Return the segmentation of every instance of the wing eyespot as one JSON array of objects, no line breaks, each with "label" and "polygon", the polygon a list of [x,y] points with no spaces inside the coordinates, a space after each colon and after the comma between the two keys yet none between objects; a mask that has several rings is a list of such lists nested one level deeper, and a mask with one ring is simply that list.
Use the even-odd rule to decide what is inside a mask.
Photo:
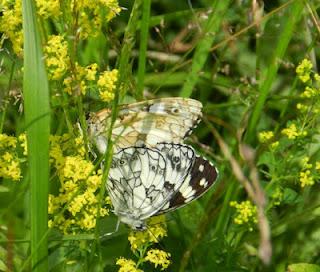
[{"label": "wing eyespot", "polygon": [[179,114],[180,112],[181,111],[177,108],[172,108],[171,111],[171,113],[175,114]]}]

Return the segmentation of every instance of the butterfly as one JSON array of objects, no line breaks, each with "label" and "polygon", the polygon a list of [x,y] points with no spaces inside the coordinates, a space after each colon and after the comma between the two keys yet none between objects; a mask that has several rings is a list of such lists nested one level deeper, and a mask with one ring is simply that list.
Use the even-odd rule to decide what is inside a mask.
[{"label": "butterfly", "polygon": [[109,179],[106,185],[112,202],[114,207],[114,212],[120,221],[128,225],[135,230],[146,230],[146,225],[145,221],[150,217],[171,211],[181,207],[196,199],[205,193],[214,183],[218,177],[218,170],[212,163],[204,158],[197,155],[192,147],[183,144],[165,143],[160,143],[151,148],[140,146],[135,146],[123,148],[114,155],[109,173]]},{"label": "butterfly", "polygon": [[[125,148],[131,146],[143,146],[152,147],[161,142],[182,143],[184,138],[189,135],[194,127],[200,122],[202,115],[202,105],[199,101],[187,98],[173,97],[163,98],[150,100],[129,104],[120,105],[118,115],[112,130],[112,139],[115,144],[116,149]],[[88,134],[90,139],[95,145],[100,153],[104,154],[107,148],[107,134],[111,121],[111,109],[105,109],[96,113],[92,113],[87,121],[88,127]]]}]

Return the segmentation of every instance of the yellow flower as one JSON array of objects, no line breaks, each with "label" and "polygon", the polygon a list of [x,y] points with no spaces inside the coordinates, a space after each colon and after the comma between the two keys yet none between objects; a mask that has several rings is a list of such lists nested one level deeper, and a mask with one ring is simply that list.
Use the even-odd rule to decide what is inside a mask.
[{"label": "yellow flower", "polygon": [[163,270],[167,268],[170,264],[170,262],[169,258],[171,257],[170,253],[168,253],[164,251],[156,249],[152,249],[147,252],[147,256],[144,259],[152,263],[157,267],[158,265],[162,267],[161,270]]},{"label": "yellow flower", "polygon": [[312,87],[307,86],[304,91],[300,96],[303,98],[311,98],[319,94],[319,91],[316,89]]},{"label": "yellow flower", "polygon": [[75,11],[79,16],[77,24],[78,24],[80,37],[81,39],[85,39],[90,36],[97,36],[103,25],[102,22],[108,22],[112,19],[118,14],[120,13],[121,9],[119,5],[117,0],[105,0],[89,1],[91,0],[77,1],[71,1],[70,10]]},{"label": "yellow flower", "polygon": [[[252,204],[253,203],[247,200],[239,203],[235,201],[230,202],[230,206],[235,208],[236,210],[236,216],[234,219],[234,223],[240,225],[247,224],[251,225],[257,223],[257,210],[256,206]],[[249,230],[251,231],[254,229],[251,227],[249,227]]]},{"label": "yellow flower", "polygon": [[64,90],[66,92],[70,95],[85,95],[87,91],[92,83],[91,81],[95,81],[98,65],[94,63],[85,67],[83,67],[76,62],[74,68],[73,75],[68,77],[67,77],[63,80]]},{"label": "yellow flower", "polygon": [[4,134],[0,134],[0,177],[7,179],[12,179],[10,180],[17,181],[21,179],[21,177],[20,160],[16,151],[17,143],[17,138]]},{"label": "yellow flower", "polygon": [[17,139],[15,137],[9,136],[5,134],[0,134],[0,148],[15,148],[17,143]]},{"label": "yellow flower", "polygon": [[267,142],[274,137],[274,133],[271,131],[263,131],[259,133],[258,137],[260,142],[263,143]]},{"label": "yellow flower", "polygon": [[303,112],[307,112],[307,111],[309,107],[308,106],[301,103],[298,103],[296,106],[299,111]]},{"label": "yellow flower", "polygon": [[118,272],[143,272],[143,271],[137,268],[137,264],[132,260],[130,260],[126,259],[122,257],[117,260],[116,264],[120,266]]},{"label": "yellow flower", "polygon": [[88,230],[95,228],[96,224],[96,214],[92,215],[94,214],[89,214],[85,212],[84,211],[84,216],[80,222],[80,224],[79,224],[81,228]]},{"label": "yellow flower", "polygon": [[116,89],[116,84],[118,80],[118,70],[114,69],[111,71],[106,71],[100,75],[97,84],[100,90],[99,91],[100,96],[101,100],[105,102],[109,102],[113,100],[114,98],[114,93]]},{"label": "yellow flower", "polygon": [[85,68],[86,74],[86,78],[88,81],[92,81],[96,79],[96,75],[98,66],[96,63],[94,63],[90,65]]},{"label": "yellow flower", "polygon": [[313,165],[309,163],[309,160],[310,158],[306,156],[307,157],[305,157],[301,160],[301,164],[303,169],[311,169]]},{"label": "yellow flower", "polygon": [[60,1],[58,0],[36,0],[37,11],[39,15],[46,19],[50,17],[56,17],[60,15],[61,14],[60,7]]},{"label": "yellow flower", "polygon": [[68,45],[67,43],[62,36],[57,35],[53,35],[49,37],[47,44],[45,47],[46,64],[48,68],[49,78],[53,80],[60,80],[69,68],[70,60],[68,54]]},{"label": "yellow flower", "polygon": [[25,134],[21,134],[18,136],[18,140],[20,144],[20,145],[23,149],[24,150],[23,153],[24,156],[27,156],[27,143],[26,134],[24,133]]},{"label": "yellow flower", "polygon": [[295,124],[291,124],[289,127],[282,130],[281,133],[287,136],[288,138],[289,139],[293,139],[291,140],[295,139],[300,136],[305,136],[307,135],[307,131],[298,131],[298,130]]},{"label": "yellow flower", "polygon": [[1,1],[2,15],[0,18],[0,31],[4,33],[4,37],[9,39],[12,43],[14,52],[21,57],[23,50],[23,43],[22,20],[22,1],[15,0],[17,1]]},{"label": "yellow flower", "polygon": [[271,143],[270,148],[271,146],[271,149],[275,150],[279,145],[279,141],[274,141],[276,142]]},{"label": "yellow flower", "polygon": [[304,59],[298,66],[296,69],[296,72],[299,78],[302,82],[306,82],[310,80],[310,74],[313,66],[310,60]]},{"label": "yellow flower", "polygon": [[158,243],[163,237],[167,236],[166,226],[165,225],[164,216],[160,216],[156,217],[152,217],[148,223],[148,229],[144,231],[131,231],[128,237],[129,243],[130,241],[132,251],[135,251],[143,247],[144,245],[154,243]]},{"label": "yellow flower", "polygon": [[[50,136],[50,163],[56,172],[60,182],[59,195],[49,195],[49,208],[48,206],[49,220],[48,225],[51,227],[56,227],[65,233],[76,233],[82,230],[89,231],[93,229],[96,225],[96,219],[98,208],[98,197],[102,179],[102,170],[95,171],[92,162],[85,160],[80,154],[84,155],[82,151],[83,141],[82,137],[73,138],[67,134],[60,136]],[[101,203],[104,205],[100,210],[100,216],[102,217],[109,214],[108,203]],[[66,213],[61,211],[69,211]]]},{"label": "yellow flower", "polygon": [[300,176],[299,181],[300,179],[300,185],[302,188],[306,186],[311,186],[315,184],[314,179],[312,175],[311,176],[311,171],[309,170],[305,170],[307,171],[302,171],[300,172]]},{"label": "yellow flower", "polygon": [[320,170],[320,162],[318,161],[317,160],[315,168],[316,170]]}]

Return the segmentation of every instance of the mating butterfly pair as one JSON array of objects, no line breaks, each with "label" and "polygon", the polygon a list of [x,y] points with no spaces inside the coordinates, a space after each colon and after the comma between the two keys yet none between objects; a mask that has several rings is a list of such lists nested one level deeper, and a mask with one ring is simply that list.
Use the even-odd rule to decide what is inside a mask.
[{"label": "mating butterfly pair", "polygon": [[[145,220],[152,216],[161,214],[181,207],[200,196],[207,191],[217,178],[219,172],[209,161],[197,155],[191,146],[182,144],[183,140],[200,121],[202,104],[196,100],[181,98],[166,98],[146,101],[121,106],[118,117],[112,131],[112,137],[116,144],[116,153],[114,154],[107,184],[107,188],[114,208],[114,212],[118,217],[120,221],[129,225],[136,230],[146,229]],[[104,110],[92,116],[88,119],[89,134],[100,152],[105,153],[107,146],[106,132],[110,124],[110,111]]]}]

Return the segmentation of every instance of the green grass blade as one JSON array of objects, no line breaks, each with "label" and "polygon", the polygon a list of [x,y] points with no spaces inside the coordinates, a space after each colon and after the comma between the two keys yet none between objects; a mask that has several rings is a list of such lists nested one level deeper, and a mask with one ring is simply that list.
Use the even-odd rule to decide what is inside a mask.
[{"label": "green grass blade", "polygon": [[185,82],[183,87],[180,93],[180,96],[185,97],[189,97],[192,93],[193,89],[197,82],[199,77],[199,74],[203,68],[204,65],[209,53],[211,47],[214,40],[214,36],[213,34],[218,32],[225,13],[226,12],[230,2],[230,0],[224,1],[214,1],[212,8],[213,12],[211,13],[205,26],[203,30],[204,34],[201,41],[197,45],[193,58],[192,64],[191,71]]},{"label": "green grass blade", "polygon": [[31,253],[32,271],[48,271],[47,248],[47,239],[48,217],[47,213],[48,207],[48,192],[49,170],[49,144],[50,122],[49,93],[48,83],[42,53],[40,36],[36,20],[36,14],[33,0],[23,0],[23,18],[24,40],[24,83],[23,90],[24,96],[25,118],[27,131],[28,153],[28,159],[31,182],[31,196],[30,200],[31,216]]},{"label": "green grass blade", "polygon": [[[131,76],[132,71],[131,70],[130,60],[132,49],[134,48],[136,31],[139,21],[140,11],[143,1],[141,0],[135,0],[126,29],[124,35],[120,57],[117,64],[119,72],[119,77],[118,81],[122,84],[120,91],[119,99],[120,103],[124,97],[127,90],[127,84],[128,80]],[[117,94],[115,99],[117,99]]]},{"label": "green grass blade", "polygon": [[276,76],[279,66],[279,60],[283,58],[286,50],[291,39],[294,33],[296,24],[299,20],[301,16],[303,9],[303,1],[294,1],[291,7],[290,5],[287,14],[287,18],[282,30],[279,33],[278,41],[274,48],[275,48],[269,67],[262,72],[261,76],[261,80],[259,88],[260,90],[260,94],[249,120],[247,135],[247,142],[252,142],[256,136],[256,127],[260,117],[266,100]]},{"label": "green grass blade", "polygon": [[145,0],[143,3],[143,7],[141,25],[140,43],[139,56],[138,70],[138,74],[137,81],[138,79],[137,88],[137,98],[142,100],[143,96],[144,81],[145,71],[146,60],[147,44],[148,40],[149,24],[150,16],[151,0]]}]

